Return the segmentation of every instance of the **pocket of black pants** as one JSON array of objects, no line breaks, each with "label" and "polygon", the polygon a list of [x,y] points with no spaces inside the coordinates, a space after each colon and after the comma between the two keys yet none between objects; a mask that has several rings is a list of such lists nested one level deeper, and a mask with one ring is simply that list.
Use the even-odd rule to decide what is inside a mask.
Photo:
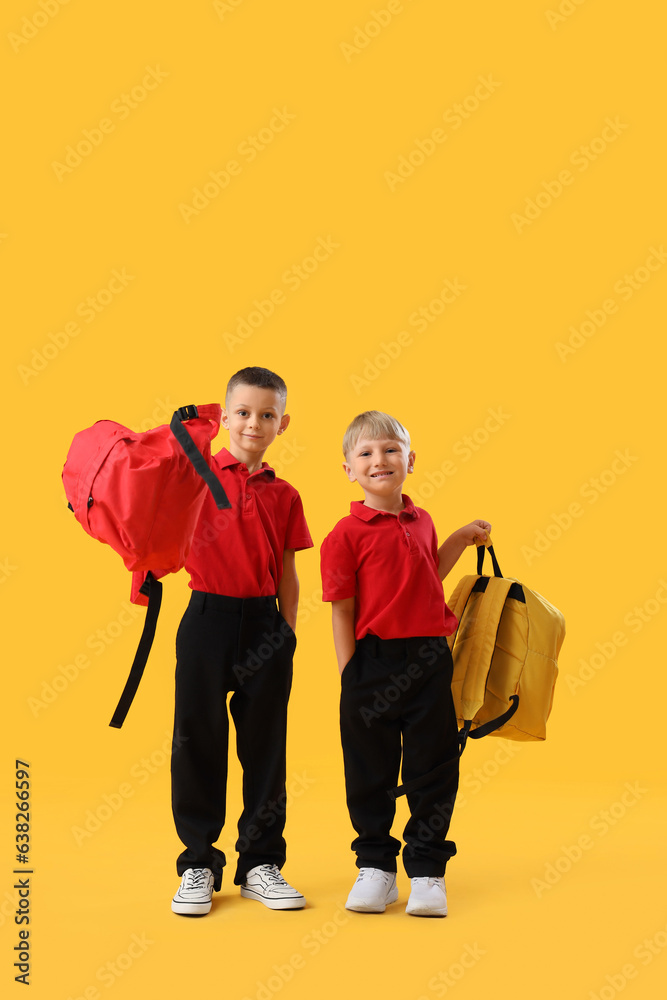
[{"label": "pocket of black pants", "polygon": [[353,662],[356,656],[356,648],[352,655],[345,665],[345,666],[341,674],[341,685],[347,675],[349,678],[352,668]]},{"label": "pocket of black pants", "polygon": [[279,610],[276,610],[276,614],[278,622],[278,627],[281,633],[285,636],[286,640],[291,640],[296,648],[297,640],[296,634]]}]

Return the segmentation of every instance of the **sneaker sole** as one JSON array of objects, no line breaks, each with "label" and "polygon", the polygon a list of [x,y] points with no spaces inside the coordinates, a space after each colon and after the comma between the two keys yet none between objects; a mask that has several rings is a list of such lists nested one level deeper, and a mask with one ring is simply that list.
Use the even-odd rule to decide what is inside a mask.
[{"label": "sneaker sole", "polygon": [[179,915],[194,916],[203,916],[210,912],[212,905],[211,901],[203,903],[181,902],[172,899],[171,910]]},{"label": "sneaker sole", "polygon": [[411,908],[406,905],[406,913],[410,915],[426,917],[446,917],[448,912],[446,907],[440,908],[435,908],[421,907],[417,905]]},{"label": "sneaker sole", "polygon": [[262,895],[254,890],[243,887],[241,887],[240,892],[242,897],[258,901],[262,903],[269,908],[278,910],[287,909],[300,909],[305,907],[305,897],[273,899]]},{"label": "sneaker sole", "polygon": [[394,903],[398,900],[398,889],[396,888],[390,892],[384,903],[370,904],[361,898],[349,896],[344,908],[357,912],[376,912],[381,913],[385,911],[387,905]]}]

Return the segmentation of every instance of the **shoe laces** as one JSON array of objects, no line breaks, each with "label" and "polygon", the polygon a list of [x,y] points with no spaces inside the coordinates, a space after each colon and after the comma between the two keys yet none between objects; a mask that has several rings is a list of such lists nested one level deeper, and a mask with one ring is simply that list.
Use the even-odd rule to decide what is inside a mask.
[{"label": "shoe laces", "polygon": [[267,864],[260,866],[261,873],[270,881],[281,886],[286,886],[288,885],[277,866],[273,864]]},{"label": "shoe laces", "polygon": [[430,886],[437,884],[441,884],[442,881],[444,881],[441,877],[429,876],[422,877],[413,877],[411,880],[412,883],[421,885]]},{"label": "shoe laces", "polygon": [[393,874],[380,869],[370,868],[361,868],[357,881],[359,882],[369,880],[378,880],[389,881]]},{"label": "shoe laces", "polygon": [[183,888],[192,889],[204,887],[208,881],[209,875],[206,869],[200,868],[196,869],[189,869],[184,874],[184,883]]}]

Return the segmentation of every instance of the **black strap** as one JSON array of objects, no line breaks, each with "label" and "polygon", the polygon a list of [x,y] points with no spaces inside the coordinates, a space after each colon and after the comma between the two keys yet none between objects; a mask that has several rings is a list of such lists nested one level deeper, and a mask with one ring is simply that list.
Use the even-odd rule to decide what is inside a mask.
[{"label": "black strap", "polygon": [[149,601],[142,633],[127,681],[109,726],[116,728],[121,728],[137,691],[153,642],[162,598],[163,585],[149,572],[140,592],[148,593]]},{"label": "black strap", "polygon": [[458,762],[459,754],[447,760],[419,778],[412,780],[392,789],[386,792],[393,801],[405,794],[409,794],[439,779]]},{"label": "black strap", "polygon": [[[483,544],[477,547],[477,575],[482,575],[484,555],[487,550]],[[489,546],[488,551],[491,558],[495,577],[502,577],[503,575],[500,569],[494,550],[493,546]]]},{"label": "black strap", "polygon": [[199,415],[195,405],[176,410],[170,423],[170,429],[183,449],[186,455],[200,476],[204,479],[212,494],[218,509],[230,509],[231,505],[219,480],[211,469],[196,445],[189,432],[181,421],[195,418]]},{"label": "black strap", "polygon": [[478,727],[474,730],[471,729],[471,720],[466,720],[458,735],[459,749],[457,756],[449,759],[419,778],[414,779],[388,791],[387,793],[391,799],[395,800],[405,794],[409,794],[442,777],[451,766],[453,761],[457,760],[463,752],[468,738],[479,739],[499,728],[509,720],[518,709],[519,699],[518,695],[511,695],[510,700],[510,708],[500,716]]},{"label": "black strap", "polygon": [[510,707],[503,713],[499,716],[479,726],[474,730],[470,730],[467,735],[472,739],[480,739],[504,725],[515,713],[519,706],[519,695],[510,695]]}]

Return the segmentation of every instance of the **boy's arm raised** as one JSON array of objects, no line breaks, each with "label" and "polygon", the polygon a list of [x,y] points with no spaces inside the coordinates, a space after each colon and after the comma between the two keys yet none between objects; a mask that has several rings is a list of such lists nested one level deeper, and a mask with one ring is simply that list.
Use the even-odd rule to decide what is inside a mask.
[{"label": "boy's arm raised", "polygon": [[356,644],[354,631],[355,597],[332,601],[332,622],[334,643],[338,662],[339,672],[342,676],[345,667],[355,652]]},{"label": "boy's arm raised", "polygon": [[299,583],[296,570],[294,549],[285,549],[283,555],[283,571],[277,592],[279,612],[295,632],[297,615],[299,591]]},{"label": "boy's arm raised", "polygon": [[438,569],[441,580],[445,578],[456,563],[467,546],[474,544],[478,540],[486,543],[487,535],[491,530],[491,524],[484,520],[476,520],[458,529],[449,536],[438,549],[439,565]]}]

